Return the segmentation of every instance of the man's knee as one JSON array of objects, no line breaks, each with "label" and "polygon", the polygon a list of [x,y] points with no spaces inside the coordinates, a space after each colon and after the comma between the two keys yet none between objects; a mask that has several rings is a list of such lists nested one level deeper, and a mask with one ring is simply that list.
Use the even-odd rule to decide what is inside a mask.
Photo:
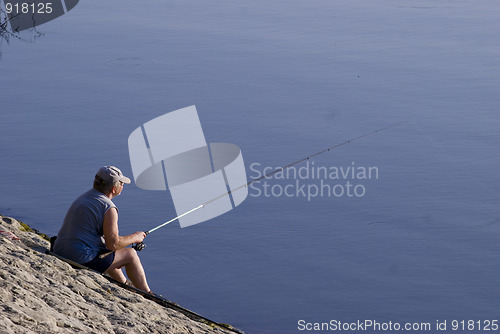
[{"label": "man's knee", "polygon": [[132,248],[125,248],[125,249],[127,252],[127,258],[131,260],[129,261],[135,261],[139,260],[139,258],[136,250]]},{"label": "man's knee", "polygon": [[121,262],[125,265],[129,263],[132,263],[138,261],[139,259],[137,252],[137,251],[132,248],[124,248],[117,251],[116,251],[121,259],[120,263]]}]

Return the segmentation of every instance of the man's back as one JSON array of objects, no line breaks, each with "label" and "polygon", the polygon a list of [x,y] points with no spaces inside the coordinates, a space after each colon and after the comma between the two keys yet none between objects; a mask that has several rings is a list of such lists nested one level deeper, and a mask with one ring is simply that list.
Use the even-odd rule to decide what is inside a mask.
[{"label": "man's back", "polygon": [[103,218],[105,213],[109,208],[116,207],[110,199],[102,193],[93,188],[76,199],[71,206],[67,213],[54,245],[54,253],[55,253],[79,263],[85,263],[90,261],[96,257],[100,252],[106,251],[106,247],[102,239],[103,231]]}]

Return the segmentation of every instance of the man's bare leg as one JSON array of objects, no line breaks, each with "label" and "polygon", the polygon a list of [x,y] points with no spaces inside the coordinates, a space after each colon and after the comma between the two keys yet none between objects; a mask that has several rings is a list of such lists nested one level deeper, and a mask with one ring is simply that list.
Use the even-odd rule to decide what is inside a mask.
[{"label": "man's bare leg", "polygon": [[125,283],[126,283],[126,278],[121,269],[122,268],[116,268],[112,269],[109,269],[105,272],[114,279],[120,282]]},{"label": "man's bare leg", "polygon": [[150,289],[147,283],[146,276],[143,268],[137,253],[134,249],[130,248],[123,248],[115,252],[115,258],[113,262],[106,272],[113,278],[121,282],[125,282],[125,277],[122,272],[121,267],[125,266],[126,271],[129,278],[132,282],[135,287],[141,290],[146,292],[150,292]]}]

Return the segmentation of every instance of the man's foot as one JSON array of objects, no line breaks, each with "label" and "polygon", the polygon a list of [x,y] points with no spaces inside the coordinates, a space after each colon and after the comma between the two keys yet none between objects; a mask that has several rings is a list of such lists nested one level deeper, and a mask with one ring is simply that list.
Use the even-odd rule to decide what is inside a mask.
[{"label": "man's foot", "polygon": [[155,293],[150,290],[147,292],[147,293],[152,295],[156,297],[163,298],[163,296]]},{"label": "man's foot", "polygon": [[127,285],[128,286],[134,287],[133,283],[128,279],[126,279],[126,280],[123,284]]}]

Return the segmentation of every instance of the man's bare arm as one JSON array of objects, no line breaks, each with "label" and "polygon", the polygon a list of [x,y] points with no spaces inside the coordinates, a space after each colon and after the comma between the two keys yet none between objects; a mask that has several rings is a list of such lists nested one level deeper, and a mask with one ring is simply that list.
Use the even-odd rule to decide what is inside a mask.
[{"label": "man's bare arm", "polygon": [[118,228],[118,213],[116,208],[111,208],[107,210],[104,216],[103,229],[104,237],[106,246],[109,250],[113,251],[124,248],[133,243],[137,243],[142,242],[146,235],[145,232],[139,231],[129,235],[125,236],[120,236]]}]

